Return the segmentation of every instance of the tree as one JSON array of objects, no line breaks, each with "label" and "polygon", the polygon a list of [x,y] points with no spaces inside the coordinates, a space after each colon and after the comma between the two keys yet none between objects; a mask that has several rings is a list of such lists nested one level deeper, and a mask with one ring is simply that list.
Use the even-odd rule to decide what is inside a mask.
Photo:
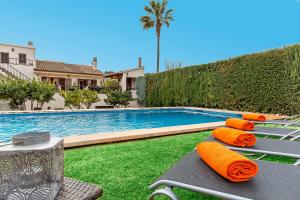
[{"label": "tree", "polygon": [[13,110],[26,110],[26,107],[25,102],[28,100],[29,96],[29,86],[28,88],[29,81],[16,79],[18,80],[10,79],[6,79],[8,80],[1,81],[0,84],[0,98],[5,100],[9,101],[9,107]]},{"label": "tree", "polygon": [[71,108],[71,109],[74,108],[79,109],[83,108],[81,106],[81,100],[82,96],[81,95],[81,91],[79,90],[72,90],[74,91],[68,90],[70,91],[61,91],[61,96],[63,96],[65,100],[65,106]]},{"label": "tree", "polygon": [[55,85],[47,83],[41,83],[40,85],[40,89],[41,89],[39,97],[36,99],[35,100],[37,101],[37,105],[38,109],[42,109],[42,108],[45,103],[49,103],[52,99],[53,101],[53,97],[57,90],[56,89]]},{"label": "tree", "polygon": [[174,70],[175,69],[182,68],[183,65],[181,61],[176,62],[178,63],[167,61],[168,60],[165,61],[166,71]]},{"label": "tree", "polygon": [[41,109],[44,104],[45,103],[50,101],[53,100],[53,97],[56,91],[56,89],[54,85],[49,84],[35,80],[34,80],[7,79],[0,82],[0,99],[8,100],[9,101],[9,105],[12,110],[24,110],[26,109],[25,102],[28,100],[32,101],[31,102],[31,108],[33,111],[33,104],[36,100],[38,109]]},{"label": "tree", "polygon": [[124,106],[125,108],[129,105],[130,101],[132,101],[134,100],[130,91],[122,91],[118,90],[120,91],[114,91],[107,93],[107,98],[105,100],[106,103],[115,107],[120,107]]},{"label": "tree", "polygon": [[113,79],[109,78],[111,79],[106,79],[103,84],[103,89],[105,93],[107,93],[111,91],[114,91],[121,90],[121,87],[118,81],[119,80]]},{"label": "tree", "polygon": [[131,92],[129,91],[123,91],[120,96],[119,103],[120,106],[124,106],[125,108],[131,103],[129,102],[134,100],[134,98],[132,96]]},{"label": "tree", "polygon": [[80,109],[84,108],[83,106],[88,109],[90,108],[92,104],[97,102],[101,99],[98,98],[98,94],[96,91],[92,91],[87,89],[83,90],[79,90],[67,91],[61,91],[61,95],[64,97],[65,101],[65,106],[72,108]]},{"label": "tree", "polygon": [[39,81],[34,79],[35,80],[29,81],[27,81],[27,83],[28,91],[27,89],[28,95],[28,100],[32,101],[31,102],[31,110],[35,109],[33,107],[35,101],[37,104],[37,109],[40,110],[41,110],[45,102],[49,103],[52,99],[53,101],[53,97],[56,92],[56,88],[55,85]]},{"label": "tree", "polygon": [[82,95],[82,104],[86,106],[87,109],[89,109],[93,103],[95,103],[99,101],[100,100],[98,96],[98,93],[96,91],[88,90],[83,90],[81,91]]},{"label": "tree", "polygon": [[31,110],[35,109],[34,108],[34,102],[37,98],[38,100],[40,95],[41,90],[39,86],[39,82],[35,80],[33,80],[30,85],[28,82],[28,98],[31,102]]},{"label": "tree", "polygon": [[115,72],[111,70],[110,70],[106,71],[105,70],[104,74],[110,74]]},{"label": "tree", "polygon": [[147,15],[141,17],[140,20],[143,26],[143,29],[147,30],[154,27],[155,26],[156,33],[157,39],[157,73],[159,72],[160,60],[160,39],[161,29],[163,25],[166,25],[167,29],[170,25],[170,21],[174,21],[173,15],[173,11],[175,10],[171,9],[167,10],[166,6],[167,6],[168,1],[166,0],[161,1],[163,2],[151,0],[149,3],[149,5],[144,7],[145,12],[146,11]]}]

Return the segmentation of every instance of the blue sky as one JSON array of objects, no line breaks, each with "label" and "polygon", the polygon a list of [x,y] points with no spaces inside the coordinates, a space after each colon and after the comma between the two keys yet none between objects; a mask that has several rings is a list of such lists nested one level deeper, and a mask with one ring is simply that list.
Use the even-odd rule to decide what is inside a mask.
[{"label": "blue sky", "polygon": [[[139,21],[139,17],[144,14],[143,7],[149,1],[139,0],[61,0],[42,1],[28,0],[2,0],[0,16],[1,20],[0,43],[26,44],[28,40],[32,40],[37,50],[36,54],[38,59],[57,60],[81,64],[90,64],[93,56],[97,56],[99,61],[99,69],[103,71],[110,70],[116,71],[136,66],[138,57],[142,57],[147,72],[154,72],[156,60],[156,40],[154,30],[144,31]],[[170,0],[169,7],[175,9],[175,21],[169,29],[163,28],[161,39],[161,69],[165,70],[165,61],[174,62],[181,62],[186,65],[200,64],[248,53],[279,47],[300,42],[300,1],[292,0]]]}]

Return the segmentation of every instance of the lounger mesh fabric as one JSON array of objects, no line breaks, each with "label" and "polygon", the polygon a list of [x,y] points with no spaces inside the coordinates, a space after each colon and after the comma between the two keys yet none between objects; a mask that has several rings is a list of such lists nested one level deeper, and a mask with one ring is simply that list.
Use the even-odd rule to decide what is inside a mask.
[{"label": "lounger mesh fabric", "polygon": [[237,150],[244,151],[261,152],[274,155],[280,155],[287,156],[299,159],[300,157],[300,142],[296,141],[281,140],[275,139],[261,138],[257,138],[257,140],[255,146],[251,147],[238,147],[229,145],[219,140],[214,138],[213,136],[209,136],[206,141],[211,141],[218,142],[230,148]]},{"label": "lounger mesh fabric", "polygon": [[[195,151],[185,156],[174,166],[166,173],[160,177],[157,181],[161,181],[149,186],[153,189],[162,185],[178,187],[176,183],[182,183],[191,186],[195,186],[199,189],[202,188],[212,190],[207,194],[216,195],[214,192],[220,192],[224,194],[230,194],[244,198],[262,200],[295,200],[300,198],[300,191],[299,187],[300,183],[300,172],[299,167],[295,166],[261,161],[257,161],[260,170],[257,176],[247,182],[239,183],[233,183],[226,180],[215,172],[202,161]],[[191,189],[184,186],[183,189]],[[231,199],[241,199],[237,197]]]},{"label": "lounger mesh fabric", "polygon": [[[292,120],[269,120],[265,121],[252,121],[258,124],[272,124],[285,125],[292,122]],[[298,122],[297,122],[294,124],[292,125],[298,126],[300,125],[300,121]]]},{"label": "lounger mesh fabric", "polygon": [[[262,127],[256,126],[254,130],[252,131],[247,131],[249,132],[257,134],[267,135],[280,136],[280,137],[285,136],[293,132],[298,131],[294,129],[282,128],[278,128],[266,127]],[[300,135],[300,130],[299,132],[293,135],[293,136],[297,136]]]}]

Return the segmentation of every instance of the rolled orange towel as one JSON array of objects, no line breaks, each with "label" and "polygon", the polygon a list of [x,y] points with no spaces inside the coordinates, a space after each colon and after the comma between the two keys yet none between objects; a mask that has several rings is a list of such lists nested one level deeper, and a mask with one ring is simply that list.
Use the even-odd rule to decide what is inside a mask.
[{"label": "rolled orange towel", "polygon": [[248,121],[236,118],[230,118],[226,120],[226,125],[227,127],[236,128],[236,129],[249,131],[254,130],[255,126],[253,122]]},{"label": "rolled orange towel", "polygon": [[223,142],[231,145],[243,147],[249,147],[254,146],[256,142],[256,138],[253,133],[245,132],[244,131],[231,128],[222,127],[214,130],[213,129],[212,135],[217,139],[218,139]]},{"label": "rolled orange towel", "polygon": [[242,113],[242,118],[245,120],[262,121],[266,121],[266,119],[265,115],[261,114],[253,113],[244,113],[243,115]]},{"label": "rolled orange towel", "polygon": [[257,164],[249,159],[227,148],[221,144],[216,142],[202,142],[197,145],[197,152],[206,164],[210,166],[212,169],[225,178],[233,182],[239,182],[248,181],[258,173],[259,169]]}]

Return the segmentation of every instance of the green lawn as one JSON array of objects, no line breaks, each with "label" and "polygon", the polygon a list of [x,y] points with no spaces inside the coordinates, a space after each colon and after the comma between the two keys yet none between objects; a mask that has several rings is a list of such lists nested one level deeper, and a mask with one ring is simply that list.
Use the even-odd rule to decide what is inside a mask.
[{"label": "green lawn", "polygon": [[[167,170],[180,158],[187,153],[193,150],[196,144],[204,140],[211,132],[202,132],[200,133],[187,134],[158,138],[111,144],[94,146],[68,150],[65,151],[65,175],[80,180],[96,184],[104,188],[103,200],[113,200],[124,199],[133,200],[146,199],[153,192],[147,187],[152,183],[163,173]],[[176,189],[175,191],[180,199],[216,199],[216,198]],[[274,157],[267,157],[268,160],[292,163],[293,159]]]}]

